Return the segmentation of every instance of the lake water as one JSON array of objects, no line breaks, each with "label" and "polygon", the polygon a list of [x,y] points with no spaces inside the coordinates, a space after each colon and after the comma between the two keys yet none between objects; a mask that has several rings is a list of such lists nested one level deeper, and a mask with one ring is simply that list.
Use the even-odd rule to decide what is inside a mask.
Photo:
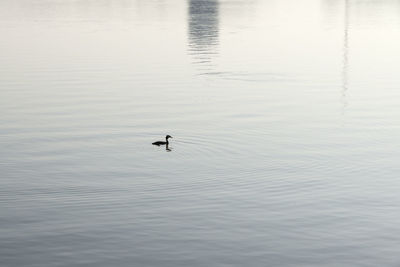
[{"label": "lake water", "polygon": [[[400,266],[400,232],[400,0],[119,0],[1,0],[0,8],[0,265],[6,267],[25,266],[172,266]],[[163,140],[166,133],[173,136],[169,148],[152,146],[152,141]]]}]

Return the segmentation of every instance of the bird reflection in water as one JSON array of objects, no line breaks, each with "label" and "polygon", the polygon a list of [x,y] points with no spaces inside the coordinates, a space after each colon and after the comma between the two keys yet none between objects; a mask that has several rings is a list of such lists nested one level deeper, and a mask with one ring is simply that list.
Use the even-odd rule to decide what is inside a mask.
[{"label": "bird reflection in water", "polygon": [[172,150],[172,147],[171,149],[167,143],[166,147],[166,151],[169,152],[173,151]]}]

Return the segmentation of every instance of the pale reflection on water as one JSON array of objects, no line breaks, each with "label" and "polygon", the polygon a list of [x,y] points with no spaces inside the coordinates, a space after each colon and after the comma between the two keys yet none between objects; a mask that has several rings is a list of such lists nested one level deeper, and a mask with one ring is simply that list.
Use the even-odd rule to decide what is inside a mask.
[{"label": "pale reflection on water", "polygon": [[[398,164],[400,139],[399,77],[400,59],[400,2],[396,0],[369,1],[335,0],[276,1],[208,0],[114,0],[106,1],[6,0],[0,2],[0,57],[2,61],[0,68],[0,266],[354,266],[397,266],[399,245],[399,169]],[[150,145],[167,134],[174,136],[168,147]]]},{"label": "pale reflection on water", "polygon": [[219,4],[217,0],[190,0],[189,3],[188,13],[189,21],[189,51],[194,59],[193,64],[201,65],[205,71],[212,69],[213,64],[212,59],[217,53],[219,26]]}]

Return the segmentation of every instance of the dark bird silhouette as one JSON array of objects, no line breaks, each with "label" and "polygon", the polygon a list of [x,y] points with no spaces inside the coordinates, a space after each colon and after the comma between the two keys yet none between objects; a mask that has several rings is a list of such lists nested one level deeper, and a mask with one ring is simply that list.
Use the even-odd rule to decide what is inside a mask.
[{"label": "dark bird silhouette", "polygon": [[151,143],[154,145],[160,146],[161,145],[167,145],[167,147],[169,143],[168,139],[173,137],[169,135],[168,135],[164,138],[166,139],[165,143],[164,141],[158,141]]}]

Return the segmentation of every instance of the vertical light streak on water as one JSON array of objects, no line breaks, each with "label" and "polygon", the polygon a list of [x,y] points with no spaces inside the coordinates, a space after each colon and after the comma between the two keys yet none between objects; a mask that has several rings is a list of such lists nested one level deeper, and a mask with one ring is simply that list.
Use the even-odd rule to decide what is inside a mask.
[{"label": "vertical light streak on water", "polygon": [[348,104],[347,100],[346,95],[348,91],[349,75],[349,23],[350,11],[349,0],[345,0],[344,3],[344,24],[343,45],[343,56],[342,77],[342,114],[344,114],[346,109],[346,107]]}]

